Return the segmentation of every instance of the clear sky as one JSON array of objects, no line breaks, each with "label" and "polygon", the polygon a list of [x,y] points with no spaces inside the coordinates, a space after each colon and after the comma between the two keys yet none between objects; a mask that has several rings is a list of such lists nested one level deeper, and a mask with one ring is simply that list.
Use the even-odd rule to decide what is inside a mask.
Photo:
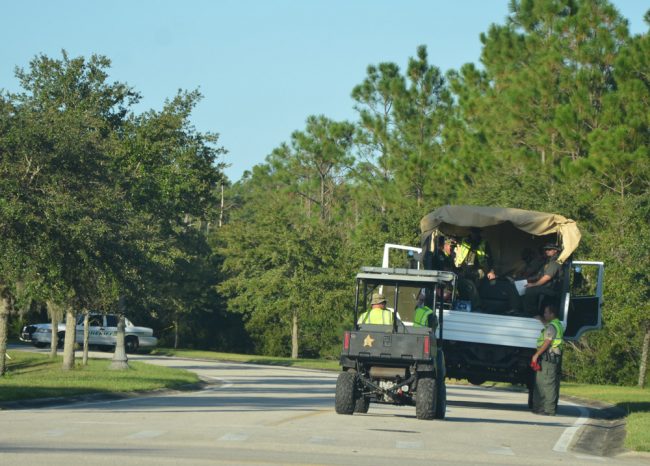
[{"label": "clear sky", "polygon": [[[178,89],[200,89],[204,97],[191,118],[197,129],[219,133],[221,144],[229,151],[223,161],[230,165],[225,172],[235,182],[243,172],[264,161],[265,157],[296,130],[303,129],[307,116],[321,114],[336,120],[356,120],[350,90],[364,79],[367,65],[388,61],[397,63],[403,70],[419,44],[427,45],[430,62],[445,71],[469,62],[478,62],[481,49],[479,34],[486,31],[491,23],[503,23],[508,11],[508,0],[184,0],[103,0],[0,0],[2,23],[0,33],[0,88],[15,91],[18,85],[13,73],[16,66],[26,68],[35,55],[42,53],[58,59],[63,48],[71,57],[104,54],[112,60],[111,79],[128,83],[144,96],[136,111],[161,108],[165,99],[174,96]],[[642,16],[650,6],[645,0],[613,0],[614,4],[629,21],[632,33],[639,34],[648,31]]]}]

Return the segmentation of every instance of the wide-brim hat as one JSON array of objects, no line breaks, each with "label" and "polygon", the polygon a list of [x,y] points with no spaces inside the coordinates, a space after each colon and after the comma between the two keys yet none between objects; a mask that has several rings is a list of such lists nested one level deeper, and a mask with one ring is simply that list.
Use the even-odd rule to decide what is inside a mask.
[{"label": "wide-brim hat", "polygon": [[387,302],[386,301],[386,299],[384,295],[379,293],[373,293],[371,300],[371,305],[383,303]]}]

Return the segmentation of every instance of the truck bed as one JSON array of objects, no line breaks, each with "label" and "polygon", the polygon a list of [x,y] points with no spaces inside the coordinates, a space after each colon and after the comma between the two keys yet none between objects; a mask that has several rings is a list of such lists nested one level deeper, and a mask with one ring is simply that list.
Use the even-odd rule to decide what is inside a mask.
[{"label": "truck bed", "polygon": [[[536,349],[537,339],[543,327],[542,323],[534,318],[509,316],[452,310],[445,310],[443,316],[443,336],[444,340],[458,341]],[[439,338],[439,328],[436,334]]]}]

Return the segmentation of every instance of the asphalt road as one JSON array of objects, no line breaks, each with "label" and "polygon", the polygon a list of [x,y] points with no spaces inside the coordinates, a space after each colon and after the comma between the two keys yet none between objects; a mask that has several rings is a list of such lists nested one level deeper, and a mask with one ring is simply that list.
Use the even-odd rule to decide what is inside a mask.
[{"label": "asphalt road", "polygon": [[624,465],[649,464],[648,458],[631,456],[604,457],[576,452],[572,447],[589,421],[586,408],[561,402],[557,417],[536,416],[527,410],[525,393],[470,386],[449,386],[447,419],[443,421],[422,421],[415,419],[415,408],[371,404],[368,415],[338,416],[333,409],[336,374],[311,370],[142,356],[135,356],[138,360],[192,370],[211,383],[207,389],[193,392],[170,392],[112,401],[88,401],[56,406],[0,411],[0,465],[7,465],[170,465],[233,464],[252,465],[291,465],[295,464],[362,465],[402,464],[409,466],[439,464],[505,465],[588,464]]}]

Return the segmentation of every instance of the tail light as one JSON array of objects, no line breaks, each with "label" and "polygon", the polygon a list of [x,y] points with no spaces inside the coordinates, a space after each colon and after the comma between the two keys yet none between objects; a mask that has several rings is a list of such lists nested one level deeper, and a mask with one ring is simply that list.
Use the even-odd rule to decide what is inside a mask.
[{"label": "tail light", "polygon": [[350,332],[344,332],[344,350],[349,350],[350,342]]},{"label": "tail light", "polygon": [[427,336],[424,340],[424,353],[425,355],[429,355],[430,353],[430,338],[428,337]]}]

